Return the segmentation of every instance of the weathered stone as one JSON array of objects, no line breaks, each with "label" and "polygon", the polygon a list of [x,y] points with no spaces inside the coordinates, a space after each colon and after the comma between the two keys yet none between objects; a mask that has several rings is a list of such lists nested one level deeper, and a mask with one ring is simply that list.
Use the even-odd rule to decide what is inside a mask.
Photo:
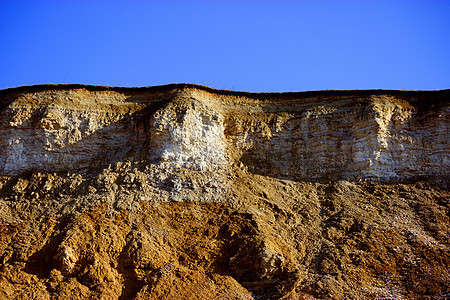
[{"label": "weathered stone", "polygon": [[0,91],[0,299],[359,299],[441,299],[449,292],[450,265],[449,176],[449,91],[421,92],[389,91],[332,91],[276,94],[257,94],[215,90],[205,87],[183,84],[148,88],[117,88],[82,86],[35,86]]}]

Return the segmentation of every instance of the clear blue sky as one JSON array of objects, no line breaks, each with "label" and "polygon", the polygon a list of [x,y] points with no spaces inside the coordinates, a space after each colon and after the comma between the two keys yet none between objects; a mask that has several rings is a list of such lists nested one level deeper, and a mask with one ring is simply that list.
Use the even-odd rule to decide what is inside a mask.
[{"label": "clear blue sky", "polygon": [[450,1],[345,0],[325,1],[252,1],[248,0],[208,1],[162,1],[112,0],[42,1],[0,0],[0,89],[17,86],[50,83],[75,83],[120,86],[146,86],[182,82],[197,83],[215,88],[251,91],[295,91],[337,89],[450,89]]}]

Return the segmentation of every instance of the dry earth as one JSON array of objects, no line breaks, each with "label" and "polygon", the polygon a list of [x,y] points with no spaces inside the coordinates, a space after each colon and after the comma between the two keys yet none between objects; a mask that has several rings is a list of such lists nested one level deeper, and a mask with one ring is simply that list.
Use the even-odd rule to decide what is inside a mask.
[{"label": "dry earth", "polygon": [[150,88],[116,88],[73,85],[25,87],[0,91],[0,299],[447,299],[450,295],[450,200],[448,188],[450,168],[449,137],[449,90],[432,92],[391,91],[335,91],[258,94],[216,90],[188,83]]}]

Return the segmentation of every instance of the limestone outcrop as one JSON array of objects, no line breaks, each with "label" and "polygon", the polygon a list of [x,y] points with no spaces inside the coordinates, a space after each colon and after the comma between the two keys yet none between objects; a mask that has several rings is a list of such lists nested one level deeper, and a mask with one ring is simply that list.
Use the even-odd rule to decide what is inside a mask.
[{"label": "limestone outcrop", "polygon": [[0,298],[79,299],[281,299],[380,299],[443,299],[449,296],[450,234],[448,180],[450,173],[449,129],[450,91],[327,91],[292,93],[251,93],[215,90],[190,83],[146,88],[120,88],[74,85],[24,87],[0,91]]},{"label": "limestone outcrop", "polygon": [[317,179],[328,177],[347,179],[364,178],[383,180],[396,180],[421,176],[449,174],[450,158],[448,141],[449,119],[448,92],[400,92],[378,91],[359,93],[355,91],[341,92],[270,94],[264,95],[214,92],[200,87],[179,85],[158,90],[139,89],[121,90],[81,87],[77,88],[49,87],[40,91],[2,93],[3,103],[9,103],[2,111],[0,167],[4,175],[16,175],[33,170],[53,171],[86,168],[101,162],[105,164],[123,159],[127,155],[174,166],[197,170],[228,169],[230,165],[241,164],[260,174],[295,179]]}]

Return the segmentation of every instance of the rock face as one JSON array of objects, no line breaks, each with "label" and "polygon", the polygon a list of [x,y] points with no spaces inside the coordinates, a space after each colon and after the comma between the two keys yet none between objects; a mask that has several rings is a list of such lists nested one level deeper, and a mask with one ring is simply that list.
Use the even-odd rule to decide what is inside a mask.
[{"label": "rock face", "polygon": [[336,91],[258,94],[215,90],[197,85],[178,84],[151,88],[115,88],[74,85],[25,87],[0,91],[0,288],[0,298],[170,299],[275,299],[284,298],[302,299],[423,298],[444,299],[449,291],[450,237],[448,178],[450,173],[449,128],[450,90],[431,92],[386,91]]},{"label": "rock face", "polygon": [[34,92],[3,92],[3,103],[12,102],[2,110],[0,166],[4,175],[16,175],[33,170],[57,171],[87,168],[98,162],[107,163],[123,159],[127,154],[133,158],[138,153],[144,159],[195,170],[210,170],[223,169],[240,162],[256,173],[296,179],[318,179],[326,177],[353,179],[360,177],[380,180],[403,179],[420,176],[449,174],[450,156],[448,149],[449,116],[448,92],[391,92],[375,91],[371,93],[346,92],[300,93],[267,95],[218,93],[197,87],[174,86],[154,92],[150,90],[127,90],[76,88],[51,88]]}]

